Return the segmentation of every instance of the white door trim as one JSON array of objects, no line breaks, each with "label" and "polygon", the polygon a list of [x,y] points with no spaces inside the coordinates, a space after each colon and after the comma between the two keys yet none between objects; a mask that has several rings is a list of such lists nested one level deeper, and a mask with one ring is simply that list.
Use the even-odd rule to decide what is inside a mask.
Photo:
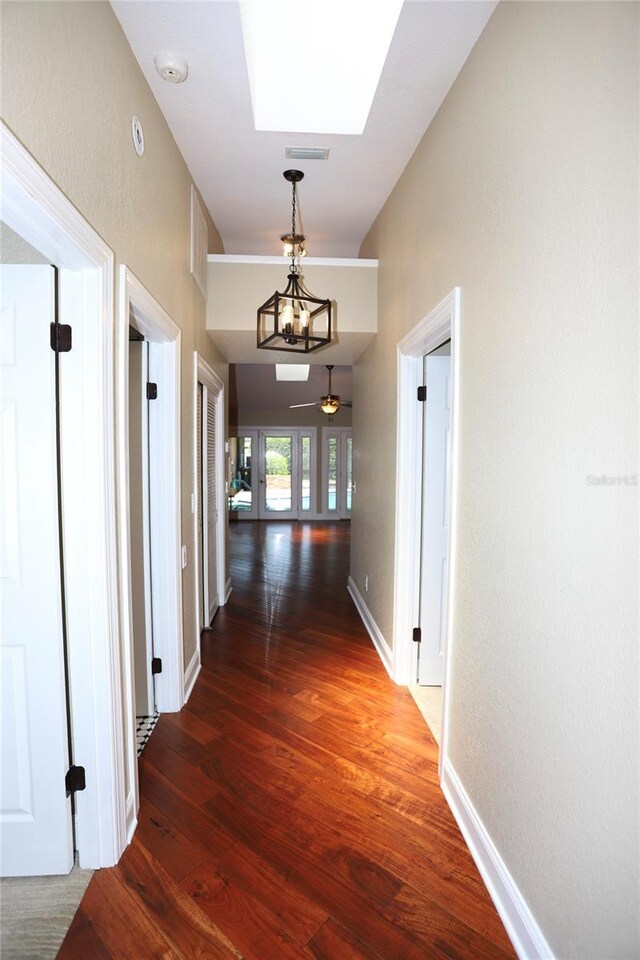
[{"label": "white door trim", "polygon": [[75,296],[62,300],[63,322],[73,323],[73,349],[66,359],[65,387],[61,399],[63,534],[66,557],[66,585],[69,676],[72,695],[71,719],[75,762],[85,767],[87,788],[76,795],[76,835],[81,867],[106,867],[116,863],[126,844],[121,668],[114,446],[113,375],[114,254],[5,126],[0,123],[0,160],[2,167],[2,220],[59,267],[68,287],[74,286]]},{"label": "white door trim", "polygon": [[418,623],[420,578],[422,459],[423,434],[422,429],[422,411],[415,394],[423,379],[423,357],[447,340],[451,339],[451,495],[450,499],[448,595],[446,609],[446,642],[444,670],[442,740],[440,752],[440,776],[447,753],[448,711],[447,687],[449,675],[453,612],[453,591],[455,583],[458,450],[460,302],[460,288],[454,288],[397,346],[398,413],[397,426],[395,573],[394,600],[394,679],[401,684],[412,684],[417,676],[417,653],[412,638],[412,630]]},{"label": "white door trim", "polygon": [[137,329],[149,342],[149,378],[158,383],[158,397],[149,409],[150,525],[154,654],[162,659],[162,672],[154,677],[158,712],[178,712],[184,704],[180,487],[180,361],[181,331],[168,314],[125,265],[119,269],[119,306],[116,323],[117,361],[117,430],[118,498],[120,529],[120,589],[123,600],[122,637],[125,695],[125,739],[130,789],[127,799],[127,837],[132,836],[138,804],[131,593],[129,501],[128,415],[129,323],[132,314]]},{"label": "white door trim", "polygon": [[[224,415],[225,403],[224,382],[196,350],[194,356],[194,443],[193,452],[194,474],[194,542],[197,550],[206,530],[207,516],[207,499],[203,492],[202,516],[203,530],[198,531],[198,497],[199,487],[197,475],[197,449],[202,440],[197,434],[197,423],[198,383],[202,384],[206,390],[214,395],[216,406],[216,427],[217,505],[219,521],[217,525],[217,588],[220,607],[225,604],[229,594],[226,582],[225,532],[227,512],[225,462],[225,434]],[[198,671],[200,662],[200,634],[202,627],[202,610],[211,608],[208,596],[208,559],[205,540],[203,538],[203,585],[204,597],[200,598],[198,575],[195,576],[195,620],[197,633],[196,646],[198,653]],[[206,395],[203,391],[203,406],[202,413],[203,431],[206,431]],[[206,452],[203,448],[201,455],[204,468]]]}]

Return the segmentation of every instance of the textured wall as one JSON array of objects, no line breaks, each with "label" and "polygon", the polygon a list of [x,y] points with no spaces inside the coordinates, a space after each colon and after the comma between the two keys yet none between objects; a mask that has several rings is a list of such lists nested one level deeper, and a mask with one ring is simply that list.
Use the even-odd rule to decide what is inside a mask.
[{"label": "textured wall", "polygon": [[358,491],[353,518],[352,574],[361,591],[368,572],[370,609],[387,640],[392,639],[395,467],[396,343],[456,285],[462,288],[458,568],[450,692],[450,759],[557,956],[565,958],[628,958],[640,956],[638,921],[638,487],[625,481],[605,486],[587,481],[592,476],[632,477],[638,470],[638,3],[501,3],[366,239],[361,255],[379,258],[379,333],[354,370],[354,419]]},{"label": "textured wall", "polygon": [[[5,122],[115,253],[117,265],[126,264],[182,329],[182,536],[192,560],[195,556],[190,498],[193,487],[193,351],[197,348],[224,380],[227,369],[205,331],[205,302],[189,272],[190,174],[108,3],[7,2],[0,7],[2,38],[0,111]],[[185,664],[195,650],[194,587],[195,567],[190,563],[183,573]],[[138,115],[144,127],[146,149],[142,159],[135,154],[131,138],[131,115]],[[209,221],[210,252],[222,252],[222,243],[213,223]]]}]

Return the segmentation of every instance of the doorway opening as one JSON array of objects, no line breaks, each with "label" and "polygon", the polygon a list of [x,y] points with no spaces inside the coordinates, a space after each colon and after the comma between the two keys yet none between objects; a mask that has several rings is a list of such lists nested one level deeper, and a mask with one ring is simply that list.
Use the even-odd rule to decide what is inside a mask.
[{"label": "doorway opening", "polygon": [[[138,680],[147,677],[147,698],[154,697],[156,713],[179,711],[184,703],[184,681],[182,611],[182,563],[180,497],[180,329],[125,265],[120,270],[120,301],[117,320],[118,468],[118,498],[121,546],[120,587],[123,599],[122,638],[124,677],[126,836],[130,839],[136,827],[138,810],[136,688]],[[144,513],[140,520],[142,544],[134,544],[131,510],[132,469],[129,432],[132,420],[141,408],[140,419],[147,429],[148,468],[142,484],[148,485],[148,510],[148,535],[144,531]],[[142,660],[139,679],[136,674],[133,589],[134,585],[133,560],[139,556],[142,548],[143,606],[140,616],[145,621],[145,642],[140,644]],[[143,383],[141,359],[136,399],[129,392],[131,364],[129,331],[132,326],[144,340],[144,369],[146,377]],[[153,677],[152,688],[148,682],[149,669]]]},{"label": "doorway opening", "polygon": [[195,654],[191,664],[187,665],[185,688],[190,691],[200,668],[200,636],[202,629],[210,626],[220,606],[225,604],[231,590],[231,582],[227,579],[225,559],[226,515],[226,494],[227,480],[225,468],[224,410],[225,398],[223,381],[196,351],[194,358],[195,409],[194,462],[196,492],[193,507],[195,526],[194,530],[197,555],[197,569],[195,602],[197,638]]},{"label": "doorway opening", "polygon": [[394,647],[394,677],[398,683],[441,691],[441,705],[431,696],[430,709],[440,713],[440,773],[446,756],[448,723],[447,702],[447,683],[453,615],[452,590],[455,555],[457,440],[460,297],[457,287],[398,344],[398,433],[396,511]]},{"label": "doorway opening", "polygon": [[140,755],[157,721],[155,678],[159,658],[155,657],[152,591],[150,500],[151,487],[149,465],[149,407],[157,398],[157,386],[149,378],[149,343],[132,324],[129,329],[129,501],[130,531],[131,599],[133,664],[137,754]]},{"label": "doorway opening", "polygon": [[451,340],[425,355],[423,362],[423,377],[424,393],[422,438],[421,554],[418,627],[420,640],[417,644],[417,674],[410,689],[437,743],[441,742],[442,688],[444,673],[444,654],[446,642],[446,610],[448,591],[448,537],[450,482],[450,430]]}]

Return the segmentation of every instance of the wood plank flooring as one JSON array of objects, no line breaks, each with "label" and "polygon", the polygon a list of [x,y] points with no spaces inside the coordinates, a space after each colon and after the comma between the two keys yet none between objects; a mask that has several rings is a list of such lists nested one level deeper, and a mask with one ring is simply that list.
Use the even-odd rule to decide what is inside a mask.
[{"label": "wood plank flooring", "polygon": [[443,958],[503,959],[515,955],[437,783],[437,748],[407,689],[396,687],[387,676],[346,591],[349,561],[349,524],[236,523],[230,531],[233,594],[202,639],[203,668],[187,706],[178,714],[161,716],[140,761],[140,826],[117,867],[95,873],[59,954],[61,960],[151,960],[155,958],[244,958],[250,960],[425,960]]}]

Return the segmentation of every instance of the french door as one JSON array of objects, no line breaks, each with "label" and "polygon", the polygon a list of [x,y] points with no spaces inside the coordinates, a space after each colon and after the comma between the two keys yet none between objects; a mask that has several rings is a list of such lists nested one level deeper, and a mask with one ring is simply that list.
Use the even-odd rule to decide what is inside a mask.
[{"label": "french door", "polygon": [[328,427],[323,429],[322,452],[322,511],[328,518],[341,519],[350,519],[352,503],[352,431],[350,427]]},{"label": "french door", "polygon": [[295,428],[248,429],[230,438],[230,459],[229,510],[233,519],[302,519],[313,516],[316,509],[315,456],[315,429]]},{"label": "french door", "polygon": [[272,429],[259,432],[260,467],[259,486],[259,519],[297,519],[299,499],[298,478],[298,446],[296,432]]}]

